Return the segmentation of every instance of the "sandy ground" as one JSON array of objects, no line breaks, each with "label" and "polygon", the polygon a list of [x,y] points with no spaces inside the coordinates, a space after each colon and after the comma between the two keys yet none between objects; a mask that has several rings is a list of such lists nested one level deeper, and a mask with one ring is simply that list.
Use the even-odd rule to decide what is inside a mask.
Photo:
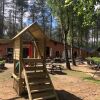
[{"label": "sandy ground", "polygon": [[[100,100],[100,84],[97,84],[90,82],[85,81],[80,78],[72,76],[70,76],[66,74],[56,74],[54,75],[50,75],[55,88],[55,90],[56,90],[60,100]],[[11,78],[11,74],[13,71],[13,64],[6,64],[5,69],[1,70],[0,71],[0,100],[28,100],[28,99],[20,97],[17,95],[13,88],[13,79]],[[80,65],[76,67],[73,67],[74,70],[77,70],[85,72],[88,74],[90,74],[95,71],[89,69],[89,68],[86,67],[86,65]]]}]

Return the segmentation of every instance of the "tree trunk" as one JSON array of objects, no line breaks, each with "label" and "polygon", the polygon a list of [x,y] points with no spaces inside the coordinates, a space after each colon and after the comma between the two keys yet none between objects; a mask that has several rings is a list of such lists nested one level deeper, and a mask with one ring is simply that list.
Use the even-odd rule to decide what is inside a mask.
[{"label": "tree trunk", "polygon": [[5,0],[3,0],[2,5],[2,26],[1,33],[1,37],[3,37],[4,33],[3,34],[4,30],[4,19],[5,7]]},{"label": "tree trunk", "polygon": [[93,26],[92,28],[92,48],[93,46]]},{"label": "tree trunk", "polygon": [[35,6],[33,4],[32,15],[32,20],[34,24],[35,21]]},{"label": "tree trunk", "polygon": [[21,19],[20,26],[21,24],[21,29],[23,29],[23,15],[24,11],[23,13],[23,7],[21,7]]},{"label": "tree trunk", "polygon": [[98,36],[99,38],[98,33],[98,27],[97,25],[96,34],[97,32],[96,36],[96,40],[97,40],[96,42],[97,48],[99,43]]},{"label": "tree trunk", "polygon": [[75,67],[76,65],[76,63],[75,58],[76,58],[74,54],[73,47],[73,38],[72,40],[71,46],[72,58],[72,63]]},{"label": "tree trunk", "polygon": [[[71,54],[72,62],[72,63],[75,67],[76,66],[76,62],[75,60],[76,56],[75,58],[76,54],[73,50],[73,44],[74,40],[73,42],[74,35],[73,30],[73,18],[72,18],[70,27],[71,37],[71,52],[72,56]],[[75,54],[75,55],[74,56],[74,54]]]},{"label": "tree trunk", "polygon": [[12,19],[13,17],[12,22],[13,20],[12,24],[13,22],[13,35],[15,32],[15,9],[14,0],[13,1],[13,15]]},{"label": "tree trunk", "polygon": [[14,18],[15,20],[14,24],[15,22],[15,31],[14,36],[16,32],[17,34],[16,29],[17,31],[16,26],[16,25],[17,13],[17,4],[15,2],[15,18]]},{"label": "tree trunk", "polygon": [[65,55],[66,65],[67,69],[71,70],[70,64],[68,56],[68,47],[67,40],[67,36],[68,31],[66,32],[65,30],[64,32],[64,43]]},{"label": "tree trunk", "polygon": [[52,16],[51,14],[50,23],[50,38],[52,38]]}]

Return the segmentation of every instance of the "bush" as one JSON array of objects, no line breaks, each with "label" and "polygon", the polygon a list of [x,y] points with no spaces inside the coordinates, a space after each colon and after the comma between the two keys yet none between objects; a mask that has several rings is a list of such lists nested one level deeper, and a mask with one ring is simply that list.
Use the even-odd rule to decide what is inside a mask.
[{"label": "bush", "polygon": [[0,61],[4,60],[2,59],[4,58],[0,57]]},{"label": "bush", "polygon": [[0,61],[0,67],[4,67],[5,65],[5,60],[1,60],[3,61]]}]

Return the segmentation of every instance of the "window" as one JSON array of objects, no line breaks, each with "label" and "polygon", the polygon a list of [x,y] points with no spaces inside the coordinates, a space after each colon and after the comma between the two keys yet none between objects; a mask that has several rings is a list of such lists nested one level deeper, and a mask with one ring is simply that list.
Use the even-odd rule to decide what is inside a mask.
[{"label": "window", "polygon": [[50,48],[48,47],[46,47],[46,57],[49,57],[50,55]]},{"label": "window", "polygon": [[56,57],[60,57],[60,55],[59,51],[56,51]]},{"label": "window", "polygon": [[29,55],[29,48],[23,48],[23,58],[27,58]]}]

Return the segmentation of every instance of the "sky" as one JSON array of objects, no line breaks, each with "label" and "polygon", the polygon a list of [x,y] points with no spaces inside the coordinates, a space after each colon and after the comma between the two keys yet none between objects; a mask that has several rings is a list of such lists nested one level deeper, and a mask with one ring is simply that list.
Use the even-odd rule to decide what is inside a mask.
[{"label": "sky", "polygon": [[96,7],[95,5],[95,9],[96,9],[100,8],[100,4],[99,3]]},{"label": "sky", "polygon": [[[11,11],[11,14],[13,14],[12,9],[13,4],[12,2],[11,4],[12,0],[6,0],[6,2],[8,5],[9,6],[5,6],[5,16],[7,17],[5,17],[6,19],[9,15]],[[26,12],[24,15],[23,20],[24,23],[29,25],[31,22],[32,21],[28,20],[28,18],[30,14],[30,12]],[[28,3],[31,5],[32,4],[34,0],[28,0]]]},{"label": "sky", "polygon": [[[24,16],[23,21],[27,26],[31,24],[32,24],[32,19],[29,19],[30,13],[30,11],[29,11],[25,13]],[[31,5],[33,4],[34,0],[28,0],[28,4]]]}]

